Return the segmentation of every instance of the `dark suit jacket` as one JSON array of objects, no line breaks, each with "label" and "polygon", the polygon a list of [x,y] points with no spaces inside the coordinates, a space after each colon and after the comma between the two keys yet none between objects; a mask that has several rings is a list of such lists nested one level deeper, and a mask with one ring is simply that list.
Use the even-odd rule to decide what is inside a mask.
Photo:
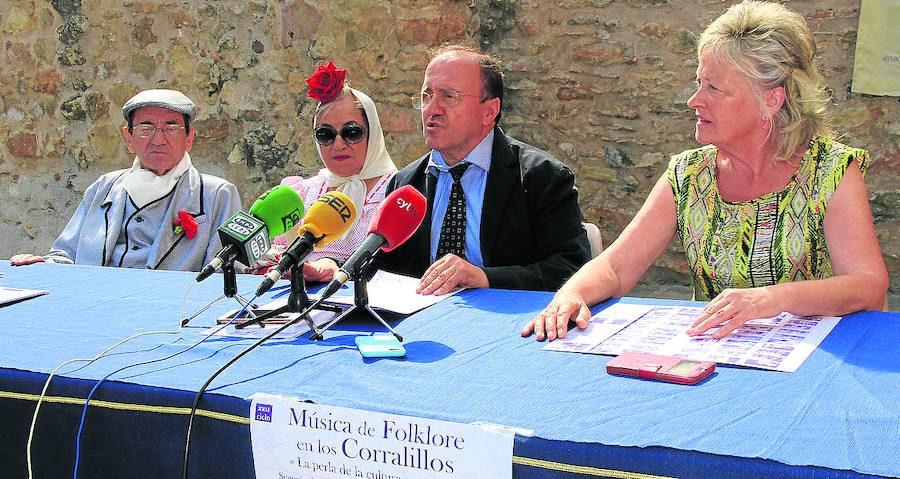
[{"label": "dark suit jacket", "polygon": [[[582,217],[578,203],[573,174],[569,168],[546,152],[511,138],[495,127],[491,164],[487,178],[481,223],[481,245],[485,271],[491,288],[539,290],[555,291],[581,266],[590,259],[590,246],[581,223]],[[409,240],[389,253],[381,252],[375,256],[375,267],[420,278],[430,264],[431,214],[436,178],[425,171],[430,153],[410,164],[397,173],[389,184],[390,192],[409,183],[426,196],[429,206],[423,223]]]}]

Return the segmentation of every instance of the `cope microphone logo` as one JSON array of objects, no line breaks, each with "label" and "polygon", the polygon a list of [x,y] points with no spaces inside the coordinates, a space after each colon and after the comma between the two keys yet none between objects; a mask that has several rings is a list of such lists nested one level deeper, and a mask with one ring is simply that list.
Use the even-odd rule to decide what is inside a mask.
[{"label": "cope microphone logo", "polygon": [[345,224],[351,219],[352,215],[350,207],[340,198],[336,195],[327,194],[318,198],[315,202],[320,202],[328,205],[338,213]]}]

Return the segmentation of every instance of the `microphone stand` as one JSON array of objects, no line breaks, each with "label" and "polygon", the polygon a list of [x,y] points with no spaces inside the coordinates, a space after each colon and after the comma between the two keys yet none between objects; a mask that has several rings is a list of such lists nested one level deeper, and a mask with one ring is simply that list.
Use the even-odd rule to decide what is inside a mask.
[{"label": "microphone stand", "polygon": [[261,327],[265,327],[265,320],[270,319],[284,313],[300,313],[306,311],[300,318],[304,319],[314,333],[319,332],[308,311],[313,309],[317,309],[335,312],[340,312],[341,308],[335,306],[319,304],[310,309],[311,302],[306,292],[305,278],[303,271],[303,263],[298,263],[291,266],[290,289],[290,294],[286,305],[260,314],[247,321],[235,325],[235,329],[242,329],[253,324],[257,324]]},{"label": "microphone stand", "polygon": [[236,282],[236,271],[234,267],[233,261],[227,261],[221,268],[223,273],[224,289],[223,296],[230,298],[234,298],[242,307],[246,309],[246,314],[250,317],[255,317],[256,315],[253,311],[254,305],[244,297],[238,293]]},{"label": "microphone stand", "polygon": [[223,273],[223,294],[190,316],[182,320],[181,325],[183,328],[192,320],[207,310],[214,304],[223,298],[234,298],[241,306],[247,316],[251,318],[256,318],[254,311],[255,305],[238,293],[236,282],[236,271],[234,267],[233,261],[228,261],[222,265],[221,269]]},{"label": "microphone stand", "polygon": [[364,311],[371,317],[377,320],[401,342],[403,341],[402,336],[396,332],[392,327],[373,310],[369,304],[367,288],[367,280],[365,272],[366,266],[358,268],[358,274],[353,278],[354,282],[354,305],[345,311],[326,325],[320,330],[313,329],[314,333],[309,340],[320,340],[324,339],[323,334],[330,328],[358,310]]}]

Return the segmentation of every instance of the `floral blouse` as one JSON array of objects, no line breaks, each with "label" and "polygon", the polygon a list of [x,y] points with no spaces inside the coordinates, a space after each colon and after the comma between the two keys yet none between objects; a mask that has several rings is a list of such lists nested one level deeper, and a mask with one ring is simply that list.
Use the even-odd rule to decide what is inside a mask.
[{"label": "floral blouse", "polygon": [[673,155],[667,170],[667,175],[675,197],[677,212],[677,229],[691,270],[694,300],[712,300],[722,289],[758,287],[786,282],[826,278],[833,275],[830,257],[826,248],[824,230],[824,216],[830,199],[851,162],[855,159],[864,176],[870,162],[869,153],[865,150],[849,147],[827,138],[815,138],[810,143],[797,171],[782,191],[770,193],[749,201],[727,202],[720,197],[715,176],[717,149],[711,145]]}]

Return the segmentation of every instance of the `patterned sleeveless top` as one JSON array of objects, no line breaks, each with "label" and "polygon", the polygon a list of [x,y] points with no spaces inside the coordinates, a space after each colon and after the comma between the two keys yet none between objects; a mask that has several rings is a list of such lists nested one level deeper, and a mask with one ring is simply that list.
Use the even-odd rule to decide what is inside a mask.
[{"label": "patterned sleeveless top", "polygon": [[782,191],[770,193],[746,202],[727,202],[720,197],[715,176],[717,149],[712,145],[683,152],[672,157],[667,170],[667,175],[675,197],[677,212],[677,229],[691,270],[694,299],[700,301],[711,300],[724,289],[757,287],[786,282],[826,278],[833,275],[824,235],[824,216],[829,201],[852,160],[856,160],[864,176],[870,162],[869,153],[865,150],[849,147],[827,138],[815,138],[810,143],[797,172]]}]

